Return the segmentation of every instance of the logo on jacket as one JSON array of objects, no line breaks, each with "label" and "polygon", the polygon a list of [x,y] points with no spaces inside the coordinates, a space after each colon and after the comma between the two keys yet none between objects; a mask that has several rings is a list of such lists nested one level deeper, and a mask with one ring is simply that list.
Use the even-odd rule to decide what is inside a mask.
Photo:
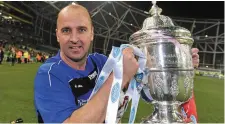
[{"label": "logo on jacket", "polygon": [[77,88],[82,88],[83,86],[84,85],[78,84],[79,85],[75,84],[74,87]]},{"label": "logo on jacket", "polygon": [[94,77],[95,79],[95,77],[97,74],[97,73],[95,70],[92,74],[88,75],[88,76],[91,81]]},{"label": "logo on jacket", "polygon": [[87,100],[82,99],[78,99],[78,102],[79,106],[82,106],[86,104],[87,102]]}]

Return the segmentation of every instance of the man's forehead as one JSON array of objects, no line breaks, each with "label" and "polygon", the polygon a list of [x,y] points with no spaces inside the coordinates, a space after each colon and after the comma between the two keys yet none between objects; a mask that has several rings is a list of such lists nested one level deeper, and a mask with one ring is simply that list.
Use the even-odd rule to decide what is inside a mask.
[{"label": "man's forehead", "polygon": [[77,28],[89,28],[89,25],[84,23],[77,23],[65,22],[61,22],[58,24],[58,28],[72,28],[70,29]]},{"label": "man's forehead", "polygon": [[86,17],[82,15],[78,16],[80,15],[76,16],[77,15],[72,16],[66,15],[62,15],[64,16],[59,17],[57,24],[58,24],[58,28],[61,27],[61,28],[65,27],[74,28],[81,27],[85,27],[89,28],[87,27],[91,26],[91,24],[88,18],[89,17]]},{"label": "man's forehead", "polygon": [[69,17],[73,18],[73,15],[77,15],[75,14],[79,15],[86,16],[86,17],[91,23],[91,19],[87,9],[82,6],[78,5],[70,5],[64,8],[59,12],[57,20],[57,24],[60,22],[58,21],[62,19],[65,20],[67,18],[71,18]]}]

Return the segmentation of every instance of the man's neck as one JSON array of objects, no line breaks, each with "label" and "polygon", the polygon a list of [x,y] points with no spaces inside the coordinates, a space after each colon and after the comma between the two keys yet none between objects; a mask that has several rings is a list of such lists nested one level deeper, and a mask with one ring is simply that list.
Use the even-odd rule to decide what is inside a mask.
[{"label": "man's neck", "polygon": [[74,69],[79,70],[85,70],[86,62],[87,58],[86,60],[86,57],[82,60],[78,62],[75,62],[70,59],[67,57],[61,52],[60,51],[60,55],[63,61],[68,65]]}]

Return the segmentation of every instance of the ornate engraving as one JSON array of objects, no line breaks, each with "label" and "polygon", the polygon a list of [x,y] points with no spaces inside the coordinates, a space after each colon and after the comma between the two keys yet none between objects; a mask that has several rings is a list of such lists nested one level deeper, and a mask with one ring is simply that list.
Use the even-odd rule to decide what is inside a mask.
[{"label": "ornate engraving", "polygon": [[190,71],[191,77],[190,76],[191,80],[190,88],[193,89],[194,87],[194,79],[193,81],[194,75],[194,71]]},{"label": "ornate engraving", "polygon": [[184,93],[186,99],[187,95],[188,97],[188,92],[191,88],[192,86],[193,88],[193,77],[191,72],[186,72],[186,76],[184,80],[184,81],[185,95]]},{"label": "ornate engraving", "polygon": [[154,55],[152,55],[156,61],[154,62],[156,62],[155,65],[157,68],[162,68],[161,61],[163,61],[159,58],[159,54],[158,53],[156,54],[155,50],[153,54]]},{"label": "ornate engraving", "polygon": [[186,98],[188,90],[187,87],[189,87],[189,77],[187,75],[184,80],[185,93],[184,96],[185,94],[185,98]]},{"label": "ornate engraving", "polygon": [[167,72],[169,73],[165,73],[165,77],[166,79],[164,80],[169,81],[170,81],[171,77],[171,73]]},{"label": "ornate engraving", "polygon": [[170,92],[172,96],[174,101],[176,101],[176,98],[179,93],[179,89],[177,79],[177,75],[173,75],[171,79],[171,85]]},{"label": "ornate engraving", "polygon": [[182,58],[183,54],[181,52],[180,48],[175,48],[179,50],[179,54],[177,54],[177,60],[179,65],[182,65]]},{"label": "ornate engraving", "polygon": [[161,99],[160,98],[162,99],[164,95],[163,92],[163,88],[162,90],[163,86],[163,82],[162,75],[161,73],[155,73],[154,72],[153,77],[154,87],[156,88],[153,89],[155,93],[155,89],[156,91],[157,98]]}]

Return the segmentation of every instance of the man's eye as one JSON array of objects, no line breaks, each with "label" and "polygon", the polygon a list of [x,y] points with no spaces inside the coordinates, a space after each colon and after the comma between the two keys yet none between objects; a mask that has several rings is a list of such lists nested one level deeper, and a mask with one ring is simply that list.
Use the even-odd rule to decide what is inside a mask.
[{"label": "man's eye", "polygon": [[79,31],[81,32],[85,32],[88,31],[84,28],[80,28]]},{"label": "man's eye", "polygon": [[69,33],[70,31],[70,29],[66,28],[61,30],[63,31],[61,32],[65,33]]}]

